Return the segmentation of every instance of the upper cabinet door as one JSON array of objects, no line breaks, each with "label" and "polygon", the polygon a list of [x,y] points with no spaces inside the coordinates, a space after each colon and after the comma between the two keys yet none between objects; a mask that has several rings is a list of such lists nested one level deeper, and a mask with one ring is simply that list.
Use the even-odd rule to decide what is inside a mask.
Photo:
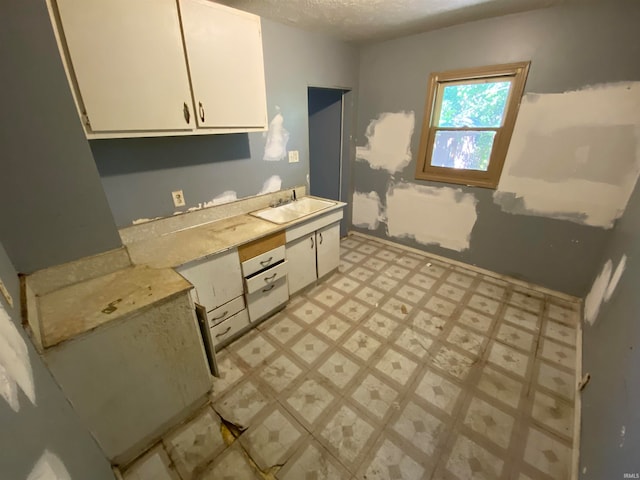
[{"label": "upper cabinet door", "polygon": [[263,57],[260,18],[256,16],[205,0],[180,0],[184,37],[198,126],[207,128],[266,127],[267,123]]},{"label": "upper cabinet door", "polygon": [[63,31],[82,102],[90,123],[90,130],[94,132],[112,132],[158,130],[192,130],[195,122],[186,63],[183,50],[176,0],[56,0]]}]

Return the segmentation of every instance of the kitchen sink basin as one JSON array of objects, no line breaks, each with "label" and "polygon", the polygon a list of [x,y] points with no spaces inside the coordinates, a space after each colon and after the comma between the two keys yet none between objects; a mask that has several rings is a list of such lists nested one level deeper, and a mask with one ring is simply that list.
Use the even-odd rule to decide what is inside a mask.
[{"label": "kitchen sink basin", "polygon": [[275,207],[270,207],[249,213],[252,215],[277,224],[282,224],[287,223],[317,212],[332,206],[336,204],[336,202],[309,197],[304,197],[296,201]]}]

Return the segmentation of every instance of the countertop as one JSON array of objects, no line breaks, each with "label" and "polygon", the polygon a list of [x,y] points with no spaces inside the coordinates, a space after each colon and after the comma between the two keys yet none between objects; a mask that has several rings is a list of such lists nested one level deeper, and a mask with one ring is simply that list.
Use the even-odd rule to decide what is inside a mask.
[{"label": "countertop", "polygon": [[144,266],[133,266],[83,282],[65,287],[43,296],[39,300],[39,312],[43,347],[48,348],[96,328],[108,322],[124,318],[133,313],[137,313],[157,302],[166,300],[180,293],[191,289],[191,284],[172,269],[157,269]]},{"label": "countertop", "polygon": [[36,292],[38,307],[37,315],[40,328],[42,347],[49,348],[115,320],[120,320],[191,289],[192,285],[173,269],[186,263],[233,248],[272,233],[281,231],[343,208],[347,204],[340,202],[336,204],[288,223],[276,224],[248,214],[241,214],[161,235],[156,235],[126,245],[132,265],[57,289],[40,295]]},{"label": "countertop", "polygon": [[127,246],[132,262],[137,265],[147,265],[158,268],[174,268],[204,257],[230,249],[272,233],[278,232],[326,214],[343,208],[346,204],[342,202],[336,202],[336,204],[324,209],[284,224],[276,224],[248,214],[242,214],[202,225],[132,243]]}]

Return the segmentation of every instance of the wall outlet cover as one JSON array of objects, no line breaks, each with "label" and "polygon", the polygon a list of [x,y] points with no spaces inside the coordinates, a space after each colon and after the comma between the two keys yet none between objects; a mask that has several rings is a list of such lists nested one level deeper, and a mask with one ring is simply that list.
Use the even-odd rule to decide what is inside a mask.
[{"label": "wall outlet cover", "polygon": [[288,152],[288,159],[289,163],[295,163],[299,162],[299,153],[297,150],[293,150]]},{"label": "wall outlet cover", "polygon": [[175,207],[181,207],[186,205],[183,192],[182,190],[177,190],[179,191],[174,191],[172,192],[173,202]]}]

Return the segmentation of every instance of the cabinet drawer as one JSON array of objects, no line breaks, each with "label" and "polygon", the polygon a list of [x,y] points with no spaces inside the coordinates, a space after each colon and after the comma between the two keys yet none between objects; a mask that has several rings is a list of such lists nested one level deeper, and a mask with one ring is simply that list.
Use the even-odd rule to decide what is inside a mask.
[{"label": "cabinet drawer", "polygon": [[268,286],[248,295],[247,300],[247,307],[249,311],[250,322],[255,322],[270,312],[287,302],[289,296],[286,276],[284,276]]},{"label": "cabinet drawer", "polygon": [[249,325],[249,319],[247,310],[245,309],[211,328],[211,335],[214,346],[218,345],[234,336],[237,333]]},{"label": "cabinet drawer", "polygon": [[286,260],[276,266],[268,269],[245,280],[246,284],[246,292],[250,294],[263,289],[269,288],[271,284],[275,283],[280,279],[286,276],[288,272],[288,264]]},{"label": "cabinet drawer", "polygon": [[195,296],[196,302],[206,307],[207,312],[243,294],[243,285],[239,259],[237,250],[233,249],[225,252],[191,262],[177,268],[176,271],[189,281],[195,288]]},{"label": "cabinet drawer", "polygon": [[239,296],[233,300],[219,307],[207,312],[207,319],[210,327],[212,327],[234,315],[240,311],[245,308],[244,300],[243,296]]},{"label": "cabinet drawer", "polygon": [[248,277],[253,274],[271,266],[285,259],[285,247],[283,245],[242,262],[242,269],[244,277]]}]

